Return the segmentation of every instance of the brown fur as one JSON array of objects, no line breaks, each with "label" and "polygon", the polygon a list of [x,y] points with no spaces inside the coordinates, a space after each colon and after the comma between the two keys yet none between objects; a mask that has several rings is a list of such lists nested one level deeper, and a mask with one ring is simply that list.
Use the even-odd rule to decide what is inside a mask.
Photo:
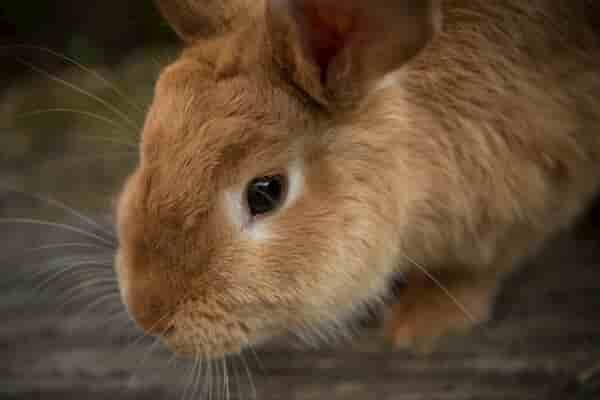
[{"label": "brown fur", "polygon": [[[439,287],[417,276],[426,268],[480,321],[486,318],[500,279],[556,232],[570,223],[584,208],[600,184],[600,47],[590,19],[591,3],[581,0],[444,0],[442,29],[423,51],[397,58],[378,52],[367,75],[352,67],[342,86],[329,84],[329,77],[298,43],[300,32],[293,24],[282,42],[272,37],[282,30],[261,11],[226,17],[193,1],[201,25],[210,15],[210,34],[188,18],[181,24],[177,9],[166,10],[167,0],[158,3],[188,44],[180,58],[162,73],[142,136],[140,164],[124,188],[117,211],[121,245],[117,265],[124,300],[133,318],[148,332],[159,335],[177,351],[214,358],[289,330],[303,332],[307,327],[344,320],[364,304],[381,297],[392,274],[406,272],[409,288],[391,314],[389,329],[397,344],[428,345],[442,334],[471,324]],[[301,157],[305,184],[299,199],[288,208],[267,218],[269,237],[265,242],[252,241],[226,221],[223,193],[231,188],[240,188],[255,177],[282,170]],[[348,66],[368,53],[360,42],[332,61],[333,69]],[[398,84],[372,91],[374,78],[400,67],[394,74]],[[232,9],[248,9],[242,0],[229,0]],[[423,48],[422,36],[404,46]],[[386,25],[396,35],[402,35],[402,25]],[[381,47],[393,39],[379,36]]]}]

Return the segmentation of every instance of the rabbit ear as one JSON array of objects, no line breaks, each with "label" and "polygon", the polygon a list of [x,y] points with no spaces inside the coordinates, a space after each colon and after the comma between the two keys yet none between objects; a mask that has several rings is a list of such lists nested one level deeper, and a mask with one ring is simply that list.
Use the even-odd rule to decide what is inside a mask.
[{"label": "rabbit ear", "polygon": [[293,72],[293,79],[311,95],[321,101],[336,99],[340,100],[349,95],[363,94],[368,87],[386,74],[400,67],[424,48],[441,25],[441,0],[267,0],[267,22],[270,39],[274,46],[274,56],[289,71]]},{"label": "rabbit ear", "polygon": [[229,31],[237,16],[242,16],[242,11],[246,11],[250,8],[248,0],[155,0],[156,5],[173,30],[186,42],[191,42],[195,39],[200,38],[204,38],[223,34]]}]

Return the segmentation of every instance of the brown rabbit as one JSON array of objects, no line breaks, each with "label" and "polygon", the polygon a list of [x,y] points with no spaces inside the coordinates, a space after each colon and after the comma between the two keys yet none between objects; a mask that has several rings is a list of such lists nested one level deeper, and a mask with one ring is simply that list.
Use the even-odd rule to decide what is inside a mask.
[{"label": "brown rabbit", "polygon": [[501,279],[550,236],[573,221],[596,193],[600,183],[600,42],[592,3],[584,0],[344,0],[158,0],[158,6],[187,46],[178,59],[161,74],[141,139],[141,162],[124,187],[117,210],[120,241],[117,266],[122,295],[132,317],[147,333],[160,336],[176,353],[217,358],[285,332],[305,333],[316,327],[343,327],[344,321],[385,296],[393,277],[403,273],[408,285],[391,311],[388,329],[396,345],[429,346],[440,336],[486,319]]}]

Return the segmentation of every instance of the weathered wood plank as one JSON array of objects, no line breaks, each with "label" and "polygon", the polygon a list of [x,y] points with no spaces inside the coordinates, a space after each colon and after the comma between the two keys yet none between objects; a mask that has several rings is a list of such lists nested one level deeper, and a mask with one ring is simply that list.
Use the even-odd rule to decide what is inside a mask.
[{"label": "weathered wood plank", "polygon": [[[567,237],[560,239],[507,282],[499,298],[494,319],[469,336],[449,338],[439,351],[427,357],[417,357],[401,352],[390,352],[373,332],[368,331],[354,343],[317,351],[297,350],[283,343],[274,343],[259,351],[261,369],[251,352],[245,356],[252,369],[258,398],[267,400],[282,399],[381,399],[420,400],[513,399],[588,400],[600,399],[600,246],[594,241],[575,241]],[[188,364],[177,362],[169,364],[170,354],[158,347],[149,355],[150,342],[146,340],[136,346],[127,346],[129,335],[134,335],[131,325],[107,321],[100,310],[82,317],[73,314],[71,309],[60,311],[48,295],[37,294],[26,285],[17,290],[3,289],[0,293],[0,361],[0,400],[74,398],[97,399],[141,399],[183,398],[185,384],[190,382]],[[244,364],[239,359],[228,361],[231,398],[252,398]],[[225,390],[218,380],[213,382],[213,396]],[[15,269],[15,265],[3,264],[5,276]],[[237,394],[236,380],[241,382],[242,395]],[[213,365],[213,373],[221,377],[223,372]],[[205,377],[198,387],[209,384]],[[38,301],[25,303],[33,295]]]}]

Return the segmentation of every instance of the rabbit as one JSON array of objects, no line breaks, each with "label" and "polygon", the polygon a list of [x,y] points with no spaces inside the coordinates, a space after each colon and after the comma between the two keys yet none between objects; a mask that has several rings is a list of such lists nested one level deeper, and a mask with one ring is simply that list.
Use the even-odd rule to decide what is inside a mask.
[{"label": "rabbit", "polygon": [[386,303],[391,281],[400,277],[407,283],[395,302],[389,303],[382,331],[396,349],[434,350],[444,336],[463,333],[488,320],[503,280],[553,236],[572,225],[598,192],[600,183],[600,36],[593,2],[581,0],[374,0],[369,2],[356,0],[157,0],[157,6],[184,46],[178,58],[161,72],[140,138],[140,160],[119,194],[115,212],[119,244],[115,264],[122,299],[132,319],[148,334],[158,337],[179,356],[220,358],[285,334],[309,335],[317,329],[340,330],[370,305]]}]

